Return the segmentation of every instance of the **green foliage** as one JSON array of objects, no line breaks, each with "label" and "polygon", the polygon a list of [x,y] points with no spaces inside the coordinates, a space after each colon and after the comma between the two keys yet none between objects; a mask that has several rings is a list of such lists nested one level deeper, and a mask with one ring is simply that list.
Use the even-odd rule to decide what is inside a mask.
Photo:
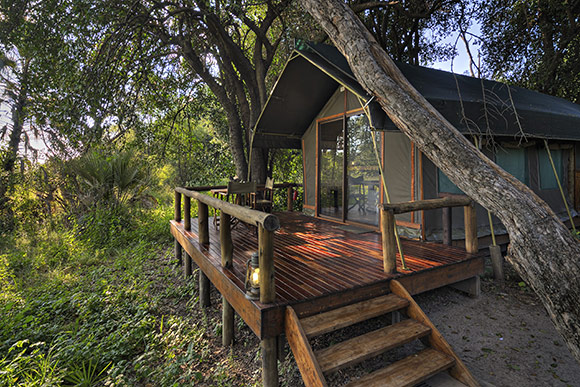
[{"label": "green foliage", "polygon": [[577,102],[580,98],[580,36],[578,32],[577,20],[580,16],[580,7],[577,2],[565,2],[553,0],[545,1],[534,0],[528,1],[511,0],[504,2],[481,2],[479,18],[481,23],[483,63],[488,76],[531,89],[558,96]]},{"label": "green foliage", "polygon": [[69,162],[70,176],[76,176],[78,191],[74,192],[78,199],[87,209],[97,204],[102,204],[117,207],[141,197],[150,183],[143,165],[138,163],[134,155],[126,151],[112,154],[108,156],[97,152],[91,152],[78,159]]}]

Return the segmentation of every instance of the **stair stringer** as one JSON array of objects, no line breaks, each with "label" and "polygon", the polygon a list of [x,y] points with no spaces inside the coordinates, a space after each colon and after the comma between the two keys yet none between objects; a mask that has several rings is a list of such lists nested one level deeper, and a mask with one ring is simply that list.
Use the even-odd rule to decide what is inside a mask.
[{"label": "stair stringer", "polygon": [[393,280],[389,283],[391,292],[409,301],[409,305],[406,311],[407,316],[431,328],[431,333],[427,337],[430,346],[454,358],[455,360],[455,365],[451,367],[448,371],[450,375],[464,384],[471,387],[481,386],[444,338],[431,321],[400,282]]},{"label": "stair stringer", "polygon": [[327,383],[322,371],[313,352],[308,339],[296,314],[293,307],[287,306],[285,316],[285,334],[292,351],[306,387],[327,387]]}]

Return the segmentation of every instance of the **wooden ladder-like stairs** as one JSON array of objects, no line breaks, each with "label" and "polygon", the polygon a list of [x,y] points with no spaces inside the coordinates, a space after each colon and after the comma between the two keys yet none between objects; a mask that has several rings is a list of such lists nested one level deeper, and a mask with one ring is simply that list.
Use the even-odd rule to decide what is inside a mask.
[{"label": "wooden ladder-like stairs", "polygon": [[[362,386],[413,386],[443,372],[447,372],[454,380],[455,385],[479,386],[479,384],[403,286],[398,281],[392,280],[390,287],[392,293],[305,318],[299,319],[291,307],[287,307],[285,321],[287,338],[306,386],[328,386],[324,375],[363,361],[420,338],[427,347],[423,350],[349,383],[347,387]],[[392,312],[399,311],[408,318],[399,322],[314,352],[310,345],[309,339],[322,334],[331,332]]]}]

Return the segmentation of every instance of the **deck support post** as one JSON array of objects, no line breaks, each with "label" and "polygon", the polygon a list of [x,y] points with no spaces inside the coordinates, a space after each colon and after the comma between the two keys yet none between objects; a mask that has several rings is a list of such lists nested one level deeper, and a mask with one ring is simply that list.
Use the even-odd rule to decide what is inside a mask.
[{"label": "deck support post", "polygon": [[442,222],[443,236],[442,240],[443,244],[451,246],[452,244],[452,207],[442,207]]},{"label": "deck support post", "polygon": [[502,254],[500,246],[494,245],[490,245],[489,248],[492,267],[494,279],[502,284],[504,281],[504,271],[503,267],[504,263],[504,258]]},{"label": "deck support post", "polygon": [[[233,244],[231,236],[231,216],[222,211],[220,217],[220,234],[221,256],[221,264],[224,269],[232,267],[233,257]],[[224,296],[222,296],[222,345],[227,346],[232,345],[234,340],[234,309],[228,302]]]},{"label": "deck support post", "polygon": [[197,202],[198,208],[198,222],[199,228],[198,226],[199,240],[200,244],[204,245],[209,244],[210,240],[209,239],[209,234],[208,205],[198,200]]},{"label": "deck support post", "polygon": [[477,223],[475,204],[473,201],[468,205],[464,206],[464,215],[465,237],[465,248],[468,253],[477,253],[478,251]]},{"label": "deck support post", "polygon": [[201,308],[205,308],[210,306],[210,282],[208,278],[200,268],[199,270],[199,300]]},{"label": "deck support post", "polygon": [[262,369],[263,387],[277,387],[278,385],[277,353],[277,341],[276,337],[270,337],[262,339],[261,343],[262,365]]},{"label": "deck support post", "polygon": [[293,192],[293,188],[294,187],[290,186],[288,187],[287,188],[287,211],[293,211],[293,195],[292,197]]},{"label": "deck support post", "polygon": [[259,276],[260,288],[260,302],[264,304],[275,302],[275,281],[274,274],[273,239],[274,235],[273,231],[266,230],[263,226],[259,225],[258,230],[259,260],[259,264],[260,272]]},{"label": "deck support post", "polygon": [[[181,193],[175,191],[174,210],[174,219],[177,223],[181,221]],[[175,240],[175,244],[174,248],[176,261],[179,266],[183,266],[182,249],[180,244],[176,238]]]},{"label": "deck support post", "polygon": [[[185,195],[183,198],[184,200],[183,210],[184,214],[184,230],[191,231],[191,198]],[[192,258],[186,253],[185,261],[183,266],[184,270],[184,274],[186,278],[192,275]]]},{"label": "deck support post", "polygon": [[394,212],[390,210],[381,209],[381,220],[382,242],[384,273],[396,273],[396,252],[395,229],[395,221]]},{"label": "deck support post", "polygon": [[223,322],[222,331],[222,346],[228,346],[233,345],[234,337],[234,311],[233,307],[229,304],[224,296],[222,296],[222,324]]},{"label": "deck support post", "polygon": [[175,239],[174,246],[174,252],[176,261],[176,265],[180,266],[180,268],[183,264],[182,248],[180,244],[177,239]]}]

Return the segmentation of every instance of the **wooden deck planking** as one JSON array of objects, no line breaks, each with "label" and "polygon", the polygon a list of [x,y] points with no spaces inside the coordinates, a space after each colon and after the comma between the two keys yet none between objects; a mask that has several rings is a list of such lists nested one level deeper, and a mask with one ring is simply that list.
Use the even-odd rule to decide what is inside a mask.
[{"label": "wooden deck planking", "polygon": [[[337,228],[336,223],[295,213],[278,213],[283,228],[276,233],[274,240],[277,304],[293,303],[337,293],[382,281],[453,264],[475,258],[479,255],[469,254],[460,248],[438,244],[420,242],[402,239],[404,256],[409,270],[402,270],[399,254],[397,252],[397,266],[399,273],[394,275],[384,274],[382,266],[381,236],[377,233],[354,234]],[[223,270],[225,274],[243,290],[246,262],[257,248],[257,237],[254,229],[240,224],[231,231],[234,247],[232,270]],[[221,266],[219,232],[210,221],[210,244],[204,253],[213,266]],[[197,221],[192,220],[192,231],[186,233],[187,237],[197,241]]]}]

